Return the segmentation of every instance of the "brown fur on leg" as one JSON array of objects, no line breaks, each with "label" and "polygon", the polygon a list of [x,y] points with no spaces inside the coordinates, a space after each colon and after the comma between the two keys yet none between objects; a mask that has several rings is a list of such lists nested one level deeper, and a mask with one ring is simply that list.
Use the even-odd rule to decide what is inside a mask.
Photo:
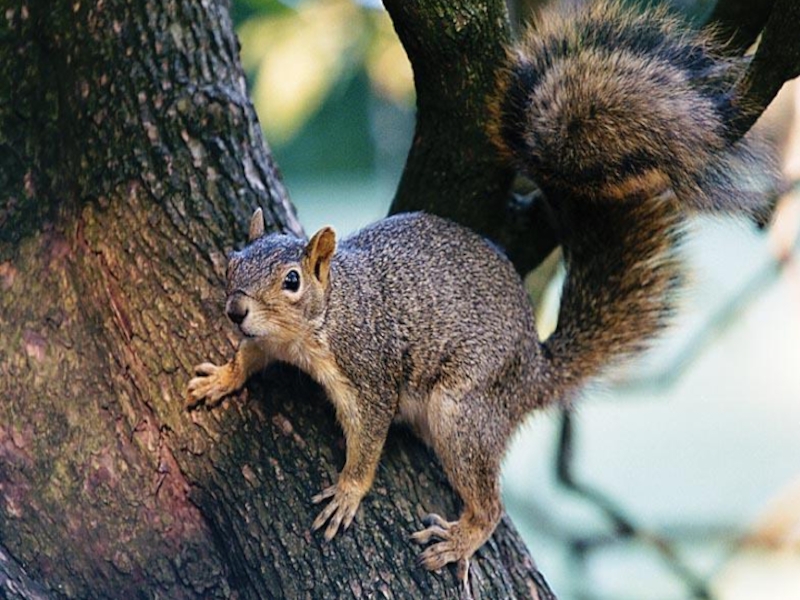
[{"label": "brown fur on leg", "polygon": [[460,397],[454,393],[446,391],[434,392],[429,405],[441,418],[431,425],[433,447],[442,463],[449,480],[464,502],[464,509],[458,520],[449,522],[438,515],[429,515],[426,519],[430,526],[412,535],[414,542],[425,544],[434,539],[439,540],[428,547],[420,556],[420,561],[428,570],[437,570],[452,562],[458,563],[462,571],[476,550],[491,536],[502,514],[499,479],[500,461],[504,451],[506,437],[497,427],[504,429],[504,419],[500,418],[490,424],[470,408],[480,404],[491,406],[499,404],[498,398],[487,398],[493,391],[472,392]]}]

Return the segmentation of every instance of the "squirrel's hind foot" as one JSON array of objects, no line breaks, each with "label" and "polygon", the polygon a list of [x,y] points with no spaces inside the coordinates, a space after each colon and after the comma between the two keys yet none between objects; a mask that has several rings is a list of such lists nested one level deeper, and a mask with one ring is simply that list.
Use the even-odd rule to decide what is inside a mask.
[{"label": "squirrel's hind foot", "polygon": [[423,551],[419,558],[419,563],[427,569],[433,571],[438,571],[449,563],[457,563],[457,571],[461,580],[466,582],[469,566],[469,559],[474,552],[483,542],[486,536],[485,532],[468,526],[460,521],[446,521],[441,516],[434,514],[429,514],[422,520],[428,527],[411,535],[411,539],[416,543],[423,545],[428,543],[432,540],[440,540],[433,544]]}]

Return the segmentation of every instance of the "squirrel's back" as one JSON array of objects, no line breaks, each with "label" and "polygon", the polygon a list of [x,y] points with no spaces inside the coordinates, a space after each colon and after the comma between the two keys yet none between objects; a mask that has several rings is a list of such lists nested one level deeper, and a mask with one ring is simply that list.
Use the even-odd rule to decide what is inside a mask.
[{"label": "squirrel's back", "polygon": [[[339,242],[333,266],[335,276],[339,266],[361,269],[359,284],[366,282],[372,292],[380,295],[384,302],[390,303],[409,319],[419,320],[416,326],[421,326],[423,321],[436,321],[423,313],[433,309],[439,319],[460,318],[463,310],[468,316],[480,314],[484,322],[492,317],[487,313],[511,311],[530,315],[530,306],[513,265],[498,248],[476,233],[454,222],[427,213],[406,213],[387,218],[368,226]],[[342,279],[336,285],[347,285],[347,278]],[[387,316],[394,319],[396,313]]]},{"label": "squirrel's back", "polygon": [[524,353],[532,363],[538,350],[531,307],[519,276],[508,259],[491,243],[465,227],[430,214],[412,213],[397,215],[374,223],[340,242],[332,266],[330,307],[336,307],[327,317],[332,346],[374,347],[372,352],[356,352],[345,348],[334,354],[373,361],[378,357],[385,361],[384,372],[402,380],[404,385],[428,388],[450,377],[461,386],[473,385],[490,374],[497,374],[509,357]]}]

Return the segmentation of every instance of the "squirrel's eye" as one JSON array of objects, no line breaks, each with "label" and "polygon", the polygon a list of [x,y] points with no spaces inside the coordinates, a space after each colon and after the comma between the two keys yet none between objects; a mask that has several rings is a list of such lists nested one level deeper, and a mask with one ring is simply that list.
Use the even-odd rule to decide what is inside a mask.
[{"label": "squirrel's eye", "polygon": [[291,269],[286,275],[284,279],[282,284],[282,288],[291,292],[295,292],[299,289],[300,283],[300,276],[297,270]]}]

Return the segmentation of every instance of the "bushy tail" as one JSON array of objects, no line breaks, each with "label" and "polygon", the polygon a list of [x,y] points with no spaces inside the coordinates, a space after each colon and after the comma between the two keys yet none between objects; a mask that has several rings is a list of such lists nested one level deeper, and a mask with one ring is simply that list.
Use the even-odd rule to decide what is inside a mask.
[{"label": "bushy tail", "polygon": [[557,329],[544,346],[551,396],[561,396],[615,359],[639,350],[663,327],[672,311],[673,293],[680,280],[680,265],[674,253],[681,239],[681,225],[688,210],[743,213],[761,220],[777,176],[761,148],[747,137],[732,147],[726,141],[725,124],[731,120],[729,95],[746,62],[720,58],[709,35],[691,30],[664,9],[632,11],[616,1],[601,1],[584,7],[542,12],[535,26],[509,54],[508,66],[499,74],[499,94],[493,102],[490,132],[501,152],[540,185],[556,216],[565,252],[567,275]]}]

